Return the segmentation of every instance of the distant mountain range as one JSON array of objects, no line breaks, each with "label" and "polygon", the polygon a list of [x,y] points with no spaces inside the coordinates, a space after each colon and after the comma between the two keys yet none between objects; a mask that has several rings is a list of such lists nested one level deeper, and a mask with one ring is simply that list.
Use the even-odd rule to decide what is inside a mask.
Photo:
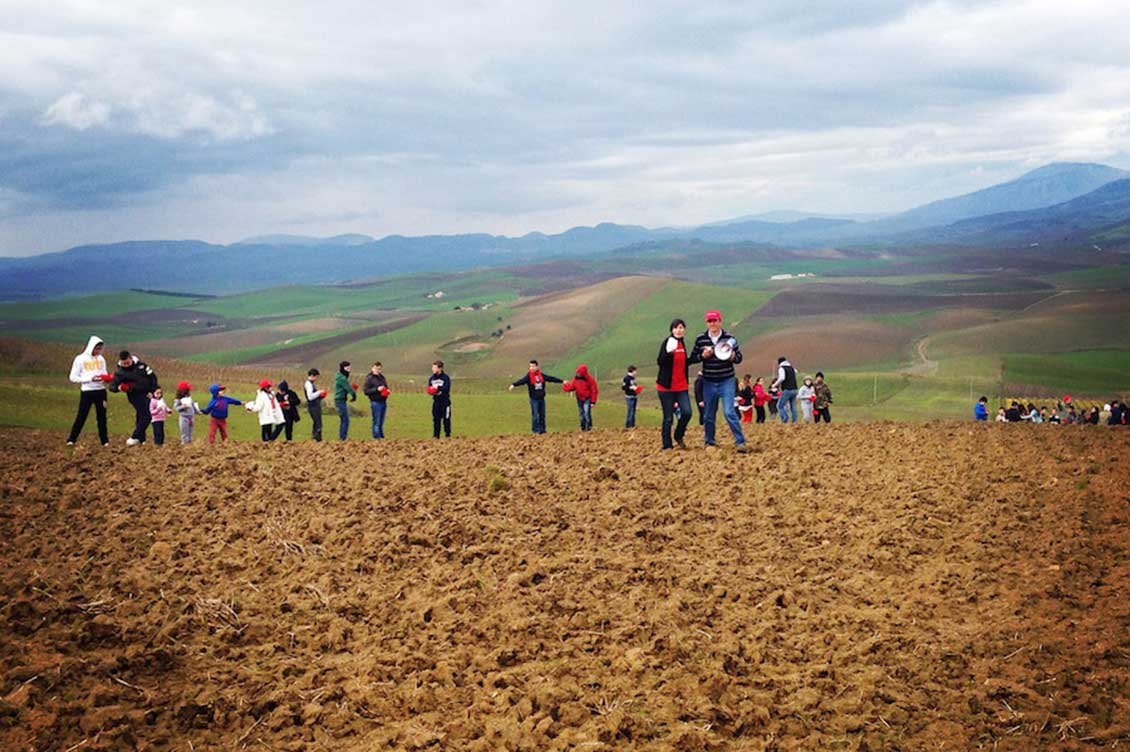
[{"label": "distant mountain range", "polygon": [[1120,228],[1130,222],[1130,173],[1098,164],[1056,163],[1034,170],[1012,181],[870,221],[832,215],[793,214],[772,212],[689,228],[654,228],[610,223],[574,228],[559,234],[531,233],[518,237],[471,234],[410,237],[395,235],[378,239],[356,234],[322,238],[288,235],[262,235],[225,246],[190,240],[137,241],[76,247],[66,251],[25,258],[0,258],[0,299],[21,299],[132,288],[158,287],[172,291],[217,294],[303,283],[332,283],[417,272],[508,265],[551,258],[605,253],[634,245],[696,239],[712,243],[758,242],[794,248],[878,244],[896,248],[909,245],[958,244],[996,247],[1044,242],[1089,243],[1093,235],[1128,243],[1130,234]]}]

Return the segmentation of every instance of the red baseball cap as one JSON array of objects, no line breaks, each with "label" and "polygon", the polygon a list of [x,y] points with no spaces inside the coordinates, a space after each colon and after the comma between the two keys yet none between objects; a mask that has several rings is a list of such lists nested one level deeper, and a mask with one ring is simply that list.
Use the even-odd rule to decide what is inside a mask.
[{"label": "red baseball cap", "polygon": [[259,382],[259,388],[263,389],[264,388],[270,388],[274,383],[267,379],[264,379]]},{"label": "red baseball cap", "polygon": [[722,322],[722,316],[720,312],[712,309],[707,311],[704,316],[704,320],[708,322],[712,319],[715,319]]}]

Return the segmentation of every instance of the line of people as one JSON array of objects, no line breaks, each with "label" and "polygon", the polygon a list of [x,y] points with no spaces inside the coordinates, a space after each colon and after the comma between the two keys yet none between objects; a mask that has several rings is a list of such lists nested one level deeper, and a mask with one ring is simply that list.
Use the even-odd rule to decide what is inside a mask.
[{"label": "line of people", "polygon": [[[1102,423],[1113,426],[1130,424],[1130,407],[1115,399],[1101,407],[1094,405],[1089,408],[1078,409],[1069,396],[1062,402],[1058,402],[1050,407],[1044,406],[1038,407],[1032,402],[1024,404],[1014,399],[1008,407],[1000,406],[994,421],[999,423],[1064,424],[1098,425]],[[989,421],[988,396],[982,396],[974,406],[974,420],[980,422]]]},{"label": "line of people", "polygon": [[[262,379],[253,398],[245,402],[227,394],[227,387],[219,382],[209,386],[211,398],[203,409],[193,396],[193,385],[187,381],[178,382],[172,406],[168,404],[155,370],[126,350],[120,351],[115,371],[110,374],[104,355],[105,344],[101,338],[92,335],[83,351],[73,359],[69,380],[80,387],[79,404],[66,444],[74,447],[93,409],[99,438],[102,446],[108,446],[107,393],[124,393],[135,414],[134,429],[126,441],[127,446],[143,445],[151,428],[154,442],[158,447],[165,442],[165,421],[175,413],[178,417],[181,444],[193,442],[197,415],[209,416],[208,443],[228,439],[228,420],[232,406],[242,405],[247,412],[257,414],[263,442],[271,442],[284,435],[286,441],[293,440],[295,424],[301,420],[299,408],[303,401],[284,379],[276,385],[269,379]],[[362,386],[351,380],[351,362],[341,360],[333,384],[333,400],[339,420],[339,440],[347,439],[350,425],[349,403],[356,401],[359,388],[370,400],[373,438],[382,440],[390,390],[380,362],[374,362]],[[425,390],[432,397],[433,435],[451,437],[451,379],[444,371],[443,361],[435,360]],[[311,438],[322,441],[323,421],[323,401],[331,395],[319,383],[322,374],[316,367],[307,371],[303,389],[308,413],[311,419]]]}]

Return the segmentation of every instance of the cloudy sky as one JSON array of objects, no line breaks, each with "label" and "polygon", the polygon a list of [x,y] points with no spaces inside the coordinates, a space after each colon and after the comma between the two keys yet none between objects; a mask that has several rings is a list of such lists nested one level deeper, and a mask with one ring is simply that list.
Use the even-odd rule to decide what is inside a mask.
[{"label": "cloudy sky", "polygon": [[521,233],[609,221],[650,225],[685,225],[778,209],[836,212],[889,212],[999,182],[1051,161],[1100,161],[1130,169],[1130,0],[1002,2],[901,2],[874,0],[649,2],[358,2],[73,0],[0,1],[0,255],[26,255],[87,243],[143,238],[196,238],[223,243],[262,233],[338,234]]}]

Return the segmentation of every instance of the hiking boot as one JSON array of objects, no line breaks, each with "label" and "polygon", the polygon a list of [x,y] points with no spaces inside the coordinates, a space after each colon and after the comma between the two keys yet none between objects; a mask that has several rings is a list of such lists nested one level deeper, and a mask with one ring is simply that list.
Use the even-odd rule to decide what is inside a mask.
[{"label": "hiking boot", "polygon": [[736,446],[735,451],[743,454],[748,453],[752,450],[750,448],[747,444],[743,443]]}]

